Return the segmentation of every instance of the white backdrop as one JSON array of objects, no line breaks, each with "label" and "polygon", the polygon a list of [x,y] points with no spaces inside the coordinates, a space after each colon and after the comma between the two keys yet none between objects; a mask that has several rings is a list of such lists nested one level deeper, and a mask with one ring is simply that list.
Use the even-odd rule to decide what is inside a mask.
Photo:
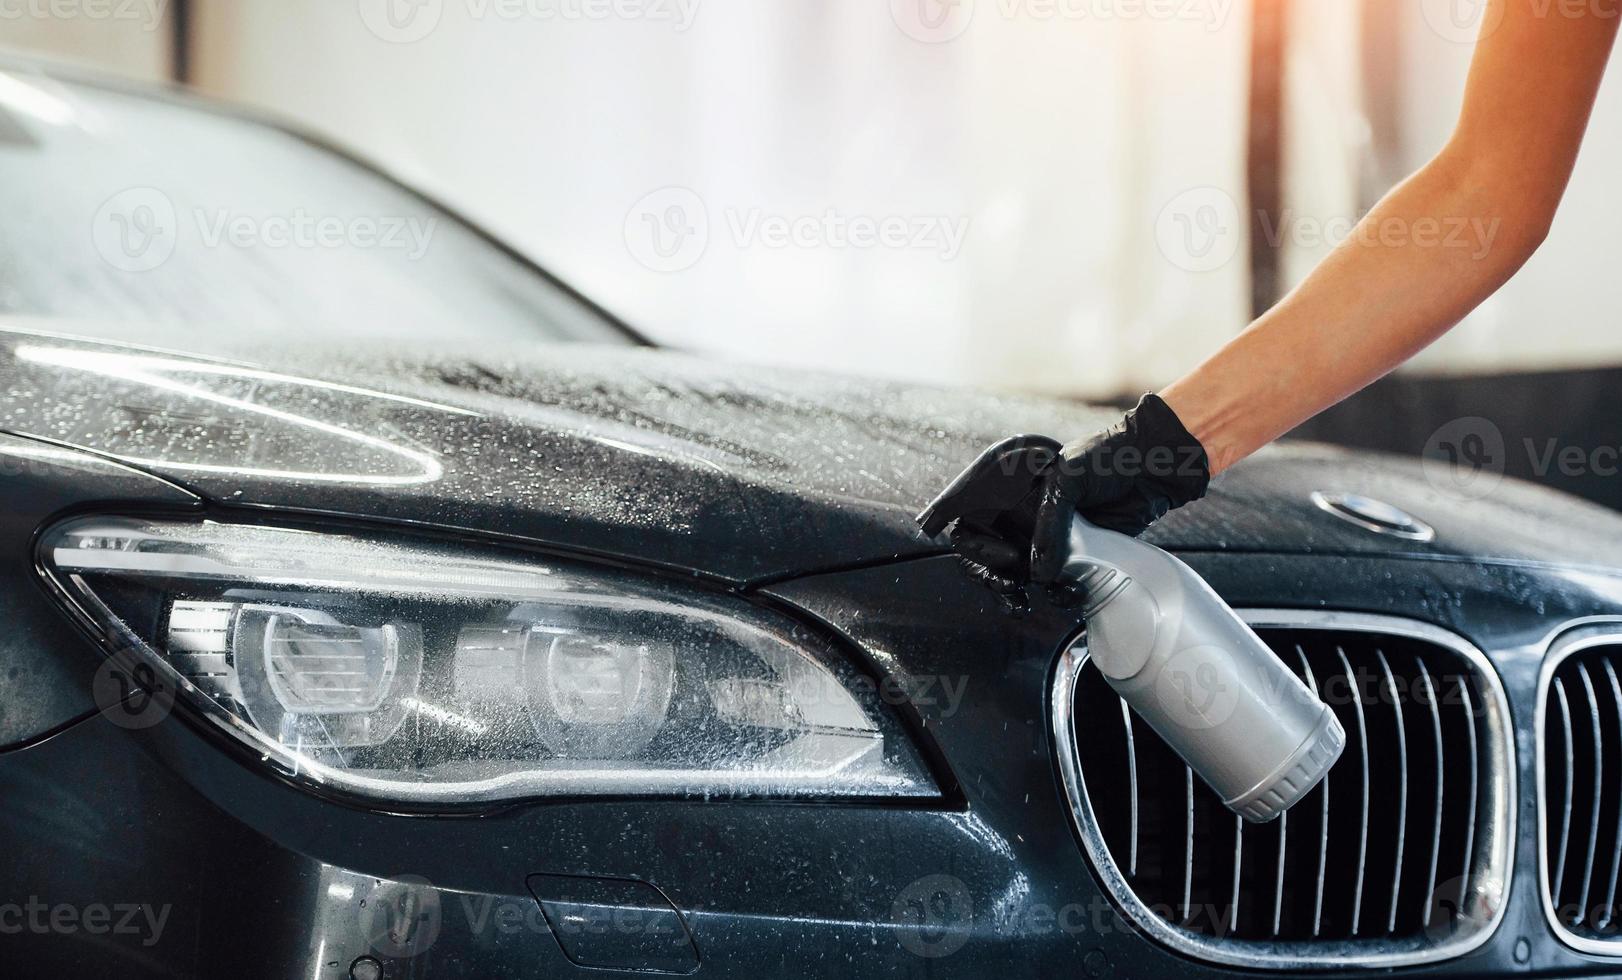
[{"label": "white backdrop", "polygon": [[[340,138],[461,206],[661,341],[755,359],[1085,395],[1124,393],[1166,382],[1242,326],[1248,304],[1242,202],[1248,3],[1243,0],[821,0],[796,4],[735,0],[197,0],[197,79],[204,91],[288,113]],[[1357,214],[1360,179],[1417,166],[1446,139],[1470,52],[1469,31],[1438,18],[1433,0],[1398,6],[1398,50],[1375,54],[1395,65],[1398,146],[1386,159],[1373,156],[1358,35],[1361,5],[1296,1],[1291,56],[1287,199],[1295,221],[1327,223]],[[1622,166],[1622,84],[1612,78],[1555,235],[1529,269],[1469,322],[1416,362],[1419,370],[1484,371],[1622,362],[1621,295],[1612,230],[1622,209],[1613,174]],[[0,22],[0,43],[153,78],[167,70],[167,24],[93,17],[86,0],[78,16],[23,14]],[[1304,275],[1328,243],[1288,238],[1288,275]],[[75,12],[77,0],[37,10]]]},{"label": "white backdrop", "polygon": [[[1205,209],[1210,184],[1236,199],[1242,187],[1247,22],[1237,0],[1193,0],[1152,16],[1145,8],[1042,0],[920,0],[769,3],[747,0],[539,0],[389,0],[403,16],[390,24],[382,0],[205,0],[199,12],[199,83],[207,91],[276,108],[336,134],[465,208],[662,342],[748,357],[874,373],[1080,393],[1114,393],[1162,382],[1243,325],[1247,303],[1242,222],[1223,214],[1217,242],[1196,261],[1157,247],[1156,226],[1180,233],[1165,207]],[[864,227],[882,240],[856,248]]]}]

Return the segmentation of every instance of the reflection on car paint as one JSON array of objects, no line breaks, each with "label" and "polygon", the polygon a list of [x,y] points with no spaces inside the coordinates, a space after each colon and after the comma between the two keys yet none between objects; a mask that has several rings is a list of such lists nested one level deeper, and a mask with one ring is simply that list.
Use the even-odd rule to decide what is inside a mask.
[{"label": "reflection on car paint", "polygon": [[[13,351],[19,361],[88,372],[261,417],[377,451],[409,463],[414,470],[396,473],[282,469],[239,464],[201,463],[172,458],[113,453],[120,460],[133,465],[192,472],[344,484],[401,485],[433,483],[445,473],[438,456],[345,427],[178,380],[168,374],[203,374],[251,383],[295,386],[365,398],[376,398],[454,414],[477,416],[476,412],[400,396],[243,367],[132,354],[20,344]],[[166,407],[163,413],[188,418],[179,406]]]}]

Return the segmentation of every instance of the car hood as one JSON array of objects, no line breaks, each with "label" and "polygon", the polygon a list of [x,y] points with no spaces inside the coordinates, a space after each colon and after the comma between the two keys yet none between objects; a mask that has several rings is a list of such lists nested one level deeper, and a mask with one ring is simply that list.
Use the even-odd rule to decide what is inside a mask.
[{"label": "car hood", "polygon": [[[247,349],[227,360],[47,334],[0,331],[0,428],[108,455],[181,484],[219,505],[290,510],[463,529],[744,582],[938,552],[911,517],[983,447],[1012,432],[1079,435],[1111,422],[1119,413],[1062,402],[756,367],[656,350],[559,345],[514,352]],[[1150,532],[1152,541],[1174,549],[1450,555],[1608,565],[1622,536],[1622,519],[1606,510],[1511,481],[1463,493],[1418,463],[1301,444],[1270,449],[1218,479],[1210,498],[1174,514]],[[1400,507],[1436,527],[1435,541],[1422,543],[1375,534],[1328,514],[1312,503],[1313,491],[1361,493]]]}]

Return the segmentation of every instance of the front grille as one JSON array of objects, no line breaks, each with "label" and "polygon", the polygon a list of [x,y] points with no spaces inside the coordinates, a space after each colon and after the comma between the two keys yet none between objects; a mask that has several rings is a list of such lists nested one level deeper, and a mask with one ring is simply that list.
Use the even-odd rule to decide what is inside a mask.
[{"label": "front grille", "polygon": [[1622,909],[1618,905],[1618,878],[1622,865],[1622,682],[1622,637],[1591,634],[1557,645],[1547,660],[1542,717],[1543,882],[1545,907],[1562,936],[1579,947],[1598,952],[1622,952]]},{"label": "front grille", "polygon": [[1280,819],[1261,827],[1243,822],[1119,699],[1096,670],[1085,666],[1084,637],[1069,659],[1074,679],[1063,694],[1071,707],[1062,757],[1084,841],[1116,898],[1145,930],[1194,955],[1238,965],[1300,967],[1318,961],[1397,965],[1456,955],[1484,941],[1501,913],[1509,860],[1512,784],[1506,706],[1496,676],[1481,654],[1455,636],[1420,624],[1344,614],[1252,613],[1259,636],[1334,710],[1347,734],[1347,748],[1324,782]]}]

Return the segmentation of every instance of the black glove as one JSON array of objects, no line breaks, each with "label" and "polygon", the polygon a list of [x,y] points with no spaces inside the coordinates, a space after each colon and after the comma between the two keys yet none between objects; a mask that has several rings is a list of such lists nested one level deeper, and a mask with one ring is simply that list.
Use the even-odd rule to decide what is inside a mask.
[{"label": "black glove", "polygon": [[1022,608],[1026,583],[1049,585],[1058,577],[1068,553],[1071,518],[1076,512],[1098,526],[1137,536],[1170,510],[1204,496],[1210,480],[1209,461],[1204,449],[1163,400],[1151,393],[1115,427],[1061,448],[1055,440],[1029,436],[1015,437],[989,448],[918,517],[924,532],[932,537],[950,525],[951,543],[972,576],[1000,593],[1014,608]]}]

